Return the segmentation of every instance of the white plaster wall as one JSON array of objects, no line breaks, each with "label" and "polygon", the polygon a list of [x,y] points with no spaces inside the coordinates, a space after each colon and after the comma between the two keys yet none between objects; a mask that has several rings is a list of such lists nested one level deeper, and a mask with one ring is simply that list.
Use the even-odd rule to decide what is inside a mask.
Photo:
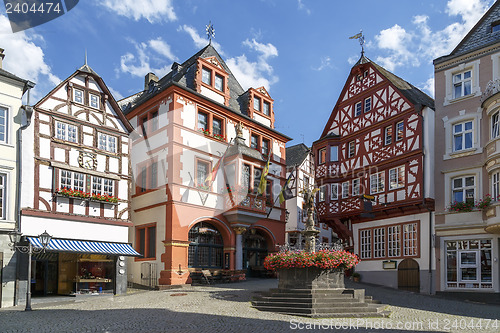
[{"label": "white plaster wall", "polygon": [[[53,172],[51,167],[46,165],[41,165],[39,166],[40,174],[39,181],[40,187],[44,188],[48,188],[50,189],[52,188],[53,180]],[[33,188],[31,188],[31,195],[33,195]],[[23,164],[23,168],[24,170],[24,166]],[[23,182],[24,184],[24,179]]]},{"label": "white plaster wall", "polygon": [[269,127],[271,126],[271,122],[270,119],[266,118],[262,116],[257,113],[254,112],[253,115],[254,120]]},{"label": "white plaster wall", "polygon": [[128,242],[128,227],[104,224],[100,224],[66,220],[41,218],[30,216],[23,216],[23,221],[21,231],[24,234],[30,236],[37,236],[46,230],[51,235],[56,238],[87,240],[114,242]]},{"label": "white plaster wall", "polygon": [[224,96],[221,95],[203,86],[202,85],[200,93],[205,96],[221,104],[224,104]]}]

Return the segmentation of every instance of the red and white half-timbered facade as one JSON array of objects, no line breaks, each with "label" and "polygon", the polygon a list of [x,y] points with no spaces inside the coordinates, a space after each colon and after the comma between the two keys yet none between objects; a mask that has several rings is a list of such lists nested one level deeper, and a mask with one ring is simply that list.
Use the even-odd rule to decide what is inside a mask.
[{"label": "red and white half-timbered facade", "polygon": [[86,64],[51,91],[34,106],[33,123],[23,134],[24,147],[34,147],[23,151],[23,179],[21,232],[27,236],[37,236],[46,231],[53,237],[48,252],[40,257],[34,256],[32,286],[33,293],[50,294],[66,294],[84,292],[108,292],[122,293],[126,292],[127,273],[125,255],[132,254],[116,249],[122,247],[134,251],[128,244],[128,229],[131,225],[129,210],[131,180],[130,173],[130,152],[129,135],[131,128],[101,77]]},{"label": "red and white half-timbered facade", "polygon": [[357,269],[365,281],[403,288],[404,281],[398,281],[398,267],[406,259],[416,260],[420,278],[418,290],[427,290],[428,281],[422,281],[429,269],[429,233],[433,208],[432,158],[426,158],[433,150],[434,103],[432,99],[410,84],[362,56],[351,72],[321,136],[313,145],[316,168],[315,178],[319,188],[316,209],[321,222],[327,223],[362,260]]}]

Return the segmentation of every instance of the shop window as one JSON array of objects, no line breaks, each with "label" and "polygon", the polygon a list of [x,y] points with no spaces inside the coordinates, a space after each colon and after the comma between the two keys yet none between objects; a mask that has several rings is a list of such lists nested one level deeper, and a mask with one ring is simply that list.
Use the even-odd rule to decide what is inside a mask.
[{"label": "shop window", "polygon": [[58,121],[56,121],[55,124],[55,137],[58,139],[75,143],[77,143],[78,139],[77,141],[78,130],[77,126],[71,124]]},{"label": "shop window", "polygon": [[451,240],[445,242],[446,256],[446,280],[448,288],[479,289],[478,288],[492,289],[492,254],[491,250],[492,246],[490,239],[473,239],[471,240]]},{"label": "shop window", "polygon": [[6,188],[7,188],[6,184],[7,176],[6,174],[0,173],[0,220],[2,220],[6,219],[6,211],[7,193]]},{"label": "shop window", "polygon": [[465,202],[474,203],[475,195],[475,176],[467,176],[465,177],[457,177],[452,179],[452,197],[453,202]]},{"label": "shop window", "polygon": [[0,143],[8,143],[7,137],[8,133],[8,111],[6,108],[0,107]]},{"label": "shop window", "polygon": [[374,174],[370,175],[370,193],[373,194],[379,193],[384,191],[385,187],[385,176],[384,172],[379,172]]},{"label": "shop window", "polygon": [[403,139],[404,137],[404,123],[405,122],[401,121],[396,124],[396,141],[399,141]]},{"label": "shop window", "polygon": [[211,224],[206,222],[200,222],[191,228],[188,234],[188,238],[191,243],[190,243],[188,251],[188,266],[198,268],[223,268],[223,241],[222,236],[218,229]]},{"label": "shop window", "polygon": [[203,67],[202,70],[202,82],[206,84],[211,86],[212,82],[212,72],[210,69]]},{"label": "shop window", "polygon": [[404,187],[405,185],[405,166],[398,166],[400,167],[394,168],[389,170],[389,189],[392,190]]},{"label": "shop window", "polygon": [[102,133],[98,133],[98,148],[112,153],[116,153],[117,152],[116,147],[117,137],[107,134]]},{"label": "shop window", "polygon": [[136,249],[143,257],[138,259],[156,259],[156,224],[153,225],[139,226],[136,227]]},{"label": "shop window", "polygon": [[384,131],[384,141],[385,145],[390,145],[392,143],[393,131],[392,125],[387,127],[386,127]]}]

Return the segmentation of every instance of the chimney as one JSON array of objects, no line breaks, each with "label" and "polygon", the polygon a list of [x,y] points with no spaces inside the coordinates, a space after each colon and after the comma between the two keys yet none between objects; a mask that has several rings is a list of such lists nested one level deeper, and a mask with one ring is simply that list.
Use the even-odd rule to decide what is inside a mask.
[{"label": "chimney", "polygon": [[149,89],[149,85],[150,81],[158,82],[159,79],[158,78],[155,74],[150,72],[151,73],[146,74],[145,79],[144,90],[148,90]]},{"label": "chimney", "polygon": [[4,52],[3,54],[4,50],[3,48],[0,48],[0,69],[2,69],[2,63],[5,56],[5,55]]}]

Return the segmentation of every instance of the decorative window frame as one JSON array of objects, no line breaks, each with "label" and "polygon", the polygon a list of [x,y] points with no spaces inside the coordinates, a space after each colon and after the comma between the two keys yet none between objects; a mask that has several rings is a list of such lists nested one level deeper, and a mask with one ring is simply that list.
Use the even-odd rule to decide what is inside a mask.
[{"label": "decorative window frame", "polygon": [[10,172],[6,172],[8,171],[0,168],[0,177],[3,180],[1,185],[0,186],[0,190],[2,194],[0,202],[1,207],[0,208],[0,221],[4,221],[8,220],[9,214],[10,213],[9,208],[9,204],[12,202],[8,199],[10,198],[9,192],[10,182],[9,184],[10,178]]},{"label": "decorative window frame", "polygon": [[322,165],[326,163],[327,157],[327,151],[326,147],[323,147],[318,149],[318,165]]},{"label": "decorative window frame", "polygon": [[6,114],[5,119],[5,138],[4,140],[0,140],[0,145],[12,145],[11,135],[13,123],[12,124],[13,119],[12,118],[14,117],[10,117],[11,113],[11,107],[3,104],[0,104],[0,108],[5,110]]},{"label": "decorative window frame", "polygon": [[[98,149],[105,151],[109,153],[117,154],[119,151],[119,137],[115,135],[99,131],[97,133],[97,141],[96,139]],[[103,136],[106,138],[105,143],[106,141],[106,146],[105,148],[101,148],[100,146],[101,136]],[[109,139],[110,137],[115,139],[114,151],[110,149],[110,141]]]},{"label": "decorative window frame", "polygon": [[359,101],[354,104],[353,113],[353,118],[361,116],[363,112],[363,101]]},{"label": "decorative window frame", "polygon": [[[220,96],[223,97],[224,101],[223,103],[225,106],[229,106],[230,92],[228,82],[229,75],[222,66],[217,58],[214,55],[213,57],[203,58],[199,57],[197,60],[197,69],[194,81],[195,88],[198,93],[202,93],[202,87],[206,88]],[[210,84],[206,84],[202,79],[203,67],[211,71],[211,77]],[[216,74],[223,78],[223,92],[215,87],[215,80]]]},{"label": "decorative window frame", "polygon": [[[200,184],[198,178],[198,166],[201,162],[202,163],[207,165],[207,173],[205,177],[205,180],[211,172],[212,170],[212,163],[210,160],[206,160],[198,157],[195,157],[195,161],[194,166],[195,167],[194,174],[195,175],[194,179],[194,183],[197,188],[201,190],[210,191],[211,191],[212,184],[209,184],[210,187],[206,189],[201,187],[203,186],[207,186],[203,181],[203,184]],[[251,178],[250,181],[251,183]]]},{"label": "decorative window frame", "polygon": [[[148,111],[138,115],[138,126],[142,133],[145,138],[149,136],[153,135],[160,130],[160,116],[158,108],[154,108]],[[145,127],[144,124],[144,119],[147,118]]]},{"label": "decorative window frame", "polygon": [[339,190],[338,192],[339,186],[341,184],[337,183],[334,183],[330,184],[331,189],[330,190],[330,200],[338,200],[339,198]]},{"label": "decorative window frame", "polygon": [[481,180],[483,175],[483,171],[481,167],[477,168],[463,169],[450,172],[445,172],[444,175],[445,192],[444,193],[444,205],[443,210],[452,202],[453,195],[452,194],[452,179],[459,177],[474,176],[475,178],[475,196],[481,195],[483,192],[483,185]]},{"label": "decorative window frame", "polygon": [[[249,117],[256,120],[260,122],[266,123],[269,127],[274,128],[275,117],[274,116],[274,108],[273,104],[274,100],[272,99],[267,91],[264,87],[262,87],[255,89],[251,87],[248,91],[249,97],[249,101],[248,109]],[[264,114],[264,103],[269,104],[269,115]],[[259,103],[259,106],[254,105],[257,99]],[[263,117],[261,119],[262,121],[259,120],[259,117]]]},{"label": "decorative window frame", "polygon": [[198,131],[202,130],[198,127],[198,114],[202,113],[207,115],[207,128],[208,134],[204,134],[206,135],[214,137],[213,128],[213,124],[214,118],[221,122],[221,137],[224,139],[219,141],[227,142],[227,119],[224,117],[210,110],[205,108],[197,107],[195,118],[195,131]]},{"label": "decorative window frame", "polygon": [[[151,159],[137,165],[137,169],[135,181],[135,195],[146,193],[150,192],[159,188],[160,180],[160,169],[157,155]],[[156,164],[157,168],[156,181],[156,186],[152,188],[153,183],[152,182],[152,164]],[[143,179],[145,182],[146,187],[143,187]]]},{"label": "decorative window frame", "polygon": [[[366,228],[362,228],[358,230],[358,241],[357,250],[362,260],[384,260],[395,259],[416,258],[420,258],[421,252],[421,236],[421,222],[417,220],[406,222],[374,226]],[[375,256],[376,247],[375,238],[375,231],[383,229],[383,243],[378,242],[379,248],[378,249],[383,255]],[[409,239],[405,238],[405,225],[416,225],[416,231],[415,229],[416,239]],[[390,239],[389,235],[394,236],[394,233],[389,231],[398,230],[398,235],[396,240]],[[395,251],[395,244],[399,245],[398,251]],[[416,249],[411,253],[407,250]],[[415,245],[413,247],[409,245]]]},{"label": "decorative window frame", "polygon": [[[80,136],[81,129],[79,125],[69,122],[60,120],[58,119],[54,119],[53,122],[53,139],[66,142],[67,143],[77,144],[81,143]],[[60,123],[66,125],[65,133],[64,138],[58,138],[57,135],[57,124]],[[68,130],[69,130],[68,126],[72,126],[76,128],[76,141],[74,141],[68,140],[68,134],[69,134]]]},{"label": "decorative window frame", "polygon": [[[446,116],[442,118],[445,134],[445,153],[442,159],[446,160],[454,158],[476,154],[481,154],[483,151],[480,140],[481,136],[481,130],[482,108],[478,108],[477,112],[468,113],[464,110],[459,111],[459,115],[455,117],[450,118]],[[473,144],[471,149],[465,149],[455,152],[453,150],[453,126],[459,123],[466,122],[471,120],[473,123]]]},{"label": "decorative window frame", "polygon": [[[145,237],[144,252],[144,257],[136,257],[134,261],[139,261],[156,260],[157,252],[157,243],[158,233],[157,222],[151,223],[135,226],[135,248],[139,253],[141,245],[139,238],[139,231],[144,229]],[[149,252],[149,244],[151,243],[149,231],[150,228],[155,228],[155,238],[156,238],[153,242],[155,250],[154,257]]]},{"label": "decorative window frame", "polygon": [[342,199],[348,198],[349,196],[349,181],[347,181],[342,183]]},{"label": "decorative window frame", "polygon": [[[388,173],[389,177],[388,188],[389,191],[400,189],[405,187],[406,185],[406,166],[404,165],[400,165],[400,166],[393,168],[389,169]],[[391,174],[394,170],[396,177],[397,182],[395,186],[393,188]],[[401,172],[401,170],[403,174],[402,177],[402,184],[399,184],[399,181]]]},{"label": "decorative window frame", "polygon": [[[479,69],[480,59],[466,63],[463,63],[453,68],[449,69],[444,72],[445,78],[445,96],[443,106],[446,106],[450,104],[481,95],[481,89],[479,83]],[[454,88],[453,79],[453,75],[466,71],[471,69],[471,94],[457,98],[454,98],[453,94]]]},{"label": "decorative window frame", "polygon": [[498,52],[491,55],[492,67],[492,81],[499,80],[500,78],[500,52]]},{"label": "decorative window frame", "polygon": [[[332,162],[338,162],[339,160],[338,156],[339,150],[339,149],[338,145],[331,145],[330,148],[330,154],[329,161]],[[333,154],[333,150],[331,149],[335,149],[335,154]],[[333,155],[335,155],[335,159],[333,159]]]},{"label": "decorative window frame", "polygon": [[[356,156],[356,140],[351,140],[353,141],[349,141],[346,145],[346,159],[353,158]],[[352,151],[351,149],[352,147]]]}]

